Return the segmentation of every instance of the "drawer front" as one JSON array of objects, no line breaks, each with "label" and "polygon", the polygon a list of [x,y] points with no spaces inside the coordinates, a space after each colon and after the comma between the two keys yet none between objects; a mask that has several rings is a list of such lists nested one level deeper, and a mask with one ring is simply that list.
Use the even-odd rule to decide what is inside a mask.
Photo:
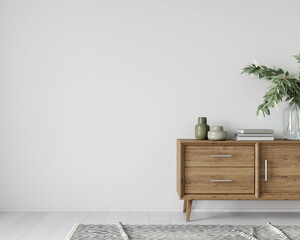
[{"label": "drawer front", "polygon": [[225,166],[235,166],[250,167],[254,167],[254,146],[185,146],[184,150],[185,166],[186,167],[216,166],[220,167]]},{"label": "drawer front", "polygon": [[188,194],[254,194],[254,168],[213,168],[209,167],[205,168],[193,167],[195,168],[185,168],[185,193]]}]

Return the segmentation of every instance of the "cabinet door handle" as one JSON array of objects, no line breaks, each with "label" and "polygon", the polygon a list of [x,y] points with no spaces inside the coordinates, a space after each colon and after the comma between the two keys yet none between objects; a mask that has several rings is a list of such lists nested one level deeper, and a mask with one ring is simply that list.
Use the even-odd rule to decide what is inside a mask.
[{"label": "cabinet door handle", "polygon": [[230,158],[228,157],[232,157],[232,155],[211,155],[211,157],[222,157],[222,158],[226,157]]},{"label": "cabinet door handle", "polygon": [[265,160],[265,181],[269,180],[268,179],[268,162],[269,161]]},{"label": "cabinet door handle", "polygon": [[232,180],[209,180],[212,182],[232,182]]}]

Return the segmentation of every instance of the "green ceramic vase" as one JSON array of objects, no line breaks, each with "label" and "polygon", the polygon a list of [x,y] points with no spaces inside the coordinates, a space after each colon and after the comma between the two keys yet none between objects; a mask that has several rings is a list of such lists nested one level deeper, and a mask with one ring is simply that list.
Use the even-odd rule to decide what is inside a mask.
[{"label": "green ceramic vase", "polygon": [[210,140],[219,141],[226,140],[227,137],[227,133],[223,130],[223,126],[212,126],[211,131],[208,132],[208,139]]},{"label": "green ceramic vase", "polygon": [[198,117],[198,123],[195,127],[195,136],[197,140],[203,140],[207,139],[207,134],[210,129],[209,125],[207,125],[207,121],[206,117]]}]

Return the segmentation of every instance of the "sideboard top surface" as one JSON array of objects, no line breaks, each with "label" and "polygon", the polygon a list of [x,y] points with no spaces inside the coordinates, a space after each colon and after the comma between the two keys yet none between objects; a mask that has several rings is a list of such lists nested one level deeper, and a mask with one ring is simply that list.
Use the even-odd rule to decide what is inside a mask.
[{"label": "sideboard top surface", "polygon": [[188,139],[177,139],[177,141],[178,143],[195,145],[200,144],[206,145],[204,144],[211,145],[254,145],[257,143],[269,145],[276,144],[276,145],[280,144],[299,145],[300,145],[300,141],[296,141],[280,139],[276,139],[273,141],[256,141],[258,140],[246,141],[229,140],[221,141],[204,140]]}]

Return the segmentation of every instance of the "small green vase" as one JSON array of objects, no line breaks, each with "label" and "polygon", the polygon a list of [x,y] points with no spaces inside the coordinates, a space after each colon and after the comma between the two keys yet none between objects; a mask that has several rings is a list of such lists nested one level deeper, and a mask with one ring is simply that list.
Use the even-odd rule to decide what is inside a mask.
[{"label": "small green vase", "polygon": [[207,121],[206,117],[198,117],[198,123],[195,127],[195,136],[197,140],[203,140],[207,139],[207,134],[210,129],[209,125],[207,125]]},{"label": "small green vase", "polygon": [[227,132],[226,132],[223,130],[223,126],[212,126],[210,131],[208,133],[208,139],[210,140],[219,141],[226,140],[227,136]]}]

